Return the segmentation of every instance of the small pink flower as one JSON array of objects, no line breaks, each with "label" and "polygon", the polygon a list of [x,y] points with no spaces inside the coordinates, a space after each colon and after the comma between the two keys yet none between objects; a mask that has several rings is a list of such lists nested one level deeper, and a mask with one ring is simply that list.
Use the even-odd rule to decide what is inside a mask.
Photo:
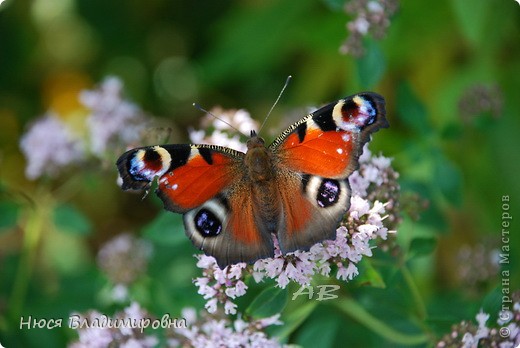
[{"label": "small pink flower", "polygon": [[369,211],[369,203],[364,199],[359,196],[356,195],[351,198],[351,205],[349,211],[350,217],[357,220],[362,216],[367,214]]},{"label": "small pink flower", "polygon": [[210,268],[216,266],[216,261],[214,257],[201,254],[198,258],[197,267],[204,269]]},{"label": "small pink flower", "polygon": [[346,281],[348,280],[352,280],[353,278],[359,274],[358,270],[354,263],[353,262],[349,262],[347,267],[345,268],[343,264],[344,263],[338,263],[338,269],[337,276],[336,274],[337,279]]},{"label": "small pink flower", "polygon": [[260,319],[257,321],[258,325],[260,328],[264,328],[273,325],[281,325],[282,323],[279,319],[281,315],[280,314],[276,314],[274,315],[266,318]]},{"label": "small pink flower", "polygon": [[205,307],[209,313],[215,313],[217,309],[217,299],[215,298],[211,298],[205,305]]},{"label": "small pink flower", "polygon": [[230,301],[226,301],[224,306],[225,314],[236,314],[237,310],[236,311],[237,305]]},{"label": "small pink flower", "polygon": [[383,170],[389,168],[391,164],[392,160],[389,158],[382,156],[373,156],[371,160],[374,165],[380,170]]}]

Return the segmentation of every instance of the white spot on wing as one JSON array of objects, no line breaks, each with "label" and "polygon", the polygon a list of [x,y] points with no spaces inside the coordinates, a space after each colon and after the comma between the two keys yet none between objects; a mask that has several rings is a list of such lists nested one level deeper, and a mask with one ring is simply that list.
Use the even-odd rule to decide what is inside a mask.
[{"label": "white spot on wing", "polygon": [[311,131],[314,130],[319,129],[319,126],[311,119],[313,118],[309,118],[309,120],[307,122],[307,131]]},{"label": "white spot on wing", "polygon": [[357,133],[361,132],[360,131],[359,127],[356,124],[348,122],[342,121],[339,128],[340,128],[345,131],[349,131]]},{"label": "white spot on wing", "polygon": [[369,116],[370,112],[369,107],[370,107],[370,103],[361,97],[359,96],[355,96],[353,99],[354,103],[355,102],[359,109],[359,112],[367,116]]},{"label": "white spot on wing", "polygon": [[333,107],[332,117],[336,124],[336,126],[340,126],[343,122],[342,108],[344,104],[344,102],[345,101],[341,100]]},{"label": "white spot on wing", "polygon": [[165,149],[159,146],[154,146],[153,148],[156,153],[160,156],[162,164],[162,167],[160,171],[158,171],[156,175],[161,176],[169,169],[171,162],[171,156],[169,152]]}]

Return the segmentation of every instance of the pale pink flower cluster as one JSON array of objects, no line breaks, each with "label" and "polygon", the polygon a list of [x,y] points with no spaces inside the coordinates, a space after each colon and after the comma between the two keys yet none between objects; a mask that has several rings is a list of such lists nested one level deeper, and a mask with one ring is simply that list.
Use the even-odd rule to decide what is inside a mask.
[{"label": "pale pink flower cluster", "polygon": [[275,339],[269,338],[263,330],[265,328],[272,325],[281,325],[278,314],[271,317],[248,321],[238,318],[236,320],[208,318],[198,319],[195,310],[191,308],[187,308],[182,311],[182,317],[186,319],[187,323],[187,328],[175,328],[173,331],[173,338],[169,339],[168,344],[171,347],[191,347],[195,348],[218,347],[222,347],[237,348],[241,347],[256,348],[275,348],[283,346]]},{"label": "pale pink flower cluster", "polygon": [[174,347],[191,347],[195,348],[210,347],[249,347],[253,348],[270,347],[283,347],[276,339],[268,337],[264,329],[273,325],[281,325],[280,314],[269,317],[246,321],[239,317],[233,321],[228,318],[219,318],[208,315],[198,316],[194,308],[184,308],[179,318],[173,318],[166,314],[159,318],[150,314],[136,302],[132,302],[129,306],[111,316],[92,310],[85,314],[71,313],[67,325],[77,333],[79,339],[69,344],[69,348],[97,348],[114,347],[129,348],[140,347],[145,348],[158,346],[160,342],[159,337],[165,337],[165,343],[159,346]]},{"label": "pale pink flower cluster", "polygon": [[22,137],[20,143],[20,147],[27,160],[27,165],[25,171],[26,177],[33,180],[43,175],[55,176],[59,169],[68,165],[81,162],[85,156],[85,145],[63,121],[55,114],[49,113],[32,125],[28,131]]},{"label": "pale pink flower cluster", "polygon": [[477,347],[479,340],[484,338],[488,336],[490,329],[485,325],[489,318],[489,314],[484,313],[481,308],[479,313],[475,316],[478,324],[478,328],[476,334],[467,333],[463,336],[462,341],[464,348],[470,348]]},{"label": "pale pink flower cluster", "polygon": [[147,319],[151,316],[134,301],[130,306],[117,313],[113,317],[109,317],[97,311],[89,311],[86,315],[74,313],[70,316],[68,325],[77,332],[79,337],[77,341],[70,344],[69,348],[103,348],[113,346],[124,348],[143,347],[141,348],[155,347],[159,342],[158,337],[144,334],[138,324],[143,323],[143,319]]},{"label": "pale pink flower cluster", "polygon": [[[195,256],[199,259],[197,266],[203,270],[203,276],[195,279],[194,283],[207,301],[206,306],[209,312],[214,313],[217,309],[218,304],[223,305],[226,313],[236,314],[236,305],[232,302],[235,298],[246,294],[247,287],[243,281],[246,276],[251,274],[257,283],[267,278],[274,279],[279,287],[284,288],[292,281],[301,285],[309,285],[314,275],[334,276],[338,279],[345,281],[350,281],[359,274],[357,265],[364,256],[372,257],[373,240],[378,239],[386,240],[390,231],[382,224],[387,217],[385,209],[386,204],[378,201],[372,202],[364,198],[375,182],[381,184],[379,172],[388,168],[391,163],[390,159],[380,156],[374,156],[365,148],[364,154],[360,159],[360,169],[352,181],[353,194],[350,207],[345,224],[341,224],[336,231],[336,240],[327,240],[316,244],[307,251],[296,251],[283,255],[279,247],[277,237],[273,235],[275,254],[273,258],[260,259],[251,266],[244,263],[228,266],[221,270],[213,257],[202,255]],[[338,270],[332,275],[332,269]]]},{"label": "pale pink flower cluster", "polygon": [[201,130],[189,129],[189,137],[191,142],[197,144],[211,144],[228,147],[242,152],[246,152],[247,148],[243,140],[240,135],[244,135],[248,138],[251,131],[258,129],[258,124],[256,120],[252,119],[249,113],[243,109],[235,110],[224,110],[220,108],[213,108],[210,114],[205,115],[201,122]]},{"label": "pale pink flower cluster", "polygon": [[482,288],[482,285],[492,281],[496,278],[500,270],[500,249],[491,242],[485,241],[474,245],[466,244],[462,245],[457,252],[456,258],[457,260],[456,267],[457,281],[469,291],[477,291]]},{"label": "pale pink flower cluster", "polygon": [[152,245],[147,241],[143,239],[139,239],[129,233],[121,233],[103,244],[97,255],[97,264],[110,281],[112,286],[110,299],[115,302],[123,302],[129,300],[128,287],[146,272],[149,259],[152,253]]},{"label": "pale pink flower cluster", "polygon": [[236,304],[232,300],[245,294],[248,286],[244,283],[245,274],[247,265],[244,263],[239,263],[225,267],[224,269],[220,269],[216,263],[216,261],[213,257],[204,255],[195,255],[199,259],[196,266],[203,269],[203,277],[196,278],[194,282],[198,289],[198,293],[202,295],[207,301],[205,307],[209,313],[215,313],[217,309],[217,303],[223,303],[225,314],[236,314]]},{"label": "pale pink flower cluster", "polygon": [[118,78],[108,77],[101,84],[98,89],[82,91],[79,97],[81,102],[90,112],[85,119],[85,127],[88,128],[87,136],[83,135],[78,131],[74,131],[71,125],[61,118],[51,112],[34,122],[27,132],[21,138],[20,147],[27,160],[26,177],[33,180],[45,175],[53,176],[66,166],[83,162],[90,156],[100,159],[104,159],[108,150],[112,148],[123,151],[126,147],[139,139],[146,124],[146,120],[143,113],[139,108],[122,97],[123,84]]},{"label": "pale pink flower cluster", "polygon": [[436,344],[436,348],[455,347],[469,348],[486,347],[513,348],[520,346],[520,303],[518,300],[519,292],[512,293],[511,310],[500,311],[497,317],[496,325],[489,325],[488,322],[490,315],[481,310],[476,316],[477,326],[473,323],[464,321],[459,324],[454,326],[454,329]]},{"label": "pale pink flower cluster", "polygon": [[140,138],[145,127],[145,116],[138,106],[123,98],[123,85],[121,80],[115,77],[107,77],[97,89],[93,90],[86,90],[81,92],[79,98],[81,103],[88,108],[91,112],[87,118],[87,123],[90,134],[90,149],[95,156],[103,158],[103,156],[110,146],[124,144],[131,144],[137,142]]},{"label": "pale pink flower cluster", "polygon": [[[168,317],[169,322],[153,317],[137,303],[133,302],[129,306],[109,317],[99,312],[94,310],[84,314],[73,313],[70,317],[68,325],[78,333],[78,340],[69,344],[69,348],[99,348],[112,347],[131,348],[138,347],[145,348],[158,346],[160,342],[158,335],[166,337],[165,347],[191,347],[195,348],[216,347],[244,347],[257,348],[270,347],[275,348],[283,346],[275,339],[268,337],[264,331],[266,327],[282,324],[279,313],[270,317],[247,321],[240,318],[232,321],[227,318],[221,319],[205,315],[198,318],[196,311],[192,308],[183,308],[180,319]],[[154,323],[161,323],[154,329]]]},{"label": "pale pink flower cluster", "polygon": [[492,118],[497,119],[503,115],[504,105],[504,93],[498,84],[482,84],[480,83],[469,86],[462,94],[459,100],[458,105],[459,114],[464,122],[471,124],[474,124],[475,119],[487,115],[491,115]]},{"label": "pale pink flower cluster", "polygon": [[390,23],[390,19],[396,11],[398,6],[398,0],[350,0],[345,3],[344,9],[346,13],[355,17],[345,25],[349,33],[349,37],[345,41],[340,48],[340,52],[344,54],[350,54],[356,57],[361,57],[364,53],[362,45],[363,38],[370,34],[377,39],[381,39],[385,35]]},{"label": "pale pink flower cluster", "polygon": [[353,196],[357,195],[365,198],[368,194],[368,190],[371,184],[375,184],[377,187],[381,185],[388,179],[382,172],[391,167],[391,159],[380,155],[375,157],[368,148],[368,144],[366,144],[363,149],[363,153],[359,158],[359,162],[360,168],[349,176],[349,181]]},{"label": "pale pink flower cluster", "polygon": [[292,281],[296,282],[302,285],[308,285],[315,272],[314,254],[313,251],[296,251],[283,255],[279,247],[278,239],[273,234],[273,239],[275,250],[275,254],[273,258],[261,259],[255,262],[253,266],[253,276],[256,282],[259,282],[266,278],[276,279],[278,286],[284,288]]}]

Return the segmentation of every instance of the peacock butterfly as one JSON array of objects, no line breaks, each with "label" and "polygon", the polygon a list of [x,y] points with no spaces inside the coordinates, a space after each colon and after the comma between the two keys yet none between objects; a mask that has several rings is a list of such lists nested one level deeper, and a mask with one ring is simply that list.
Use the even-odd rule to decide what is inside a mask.
[{"label": "peacock butterfly", "polygon": [[214,145],[172,144],[135,148],[124,153],[116,162],[122,181],[122,189],[149,189],[153,181],[158,178],[156,193],[164,203],[165,209],[182,214],[186,233],[196,247],[215,257],[220,267],[239,262],[250,262],[275,255],[272,234],[277,234],[281,251],[285,253],[297,250],[307,250],[317,242],[334,238],[336,226],[350,207],[350,189],[348,178],[351,173],[358,168],[358,159],[371,134],[380,128],[389,126],[385,116],[385,102],[382,96],[369,92],[354,95],[327,105],[308,115],[285,130],[268,146],[253,130],[247,144],[247,152],[243,153],[229,148]]}]

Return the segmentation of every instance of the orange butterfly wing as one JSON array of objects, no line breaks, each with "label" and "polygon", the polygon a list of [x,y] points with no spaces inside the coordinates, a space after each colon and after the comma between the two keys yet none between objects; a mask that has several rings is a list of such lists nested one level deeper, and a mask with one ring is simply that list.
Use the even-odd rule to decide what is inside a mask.
[{"label": "orange butterfly wing", "polygon": [[231,183],[237,174],[236,168],[244,154],[227,148],[205,145],[194,145],[183,144],[179,145],[168,145],[137,148],[129,151],[121,156],[117,163],[123,182],[122,189],[148,189],[153,181],[157,176],[158,182],[157,193],[164,203],[165,208],[174,212],[183,213],[196,207],[213,197]]},{"label": "orange butterfly wing", "polygon": [[[280,225],[278,236],[282,251],[286,252],[301,249],[308,249],[315,243],[325,239],[333,239],[337,225],[350,206],[350,188],[347,177],[359,166],[358,159],[362,152],[364,144],[370,139],[370,134],[383,127],[389,127],[385,115],[385,105],[382,97],[374,93],[361,93],[327,105],[304,118],[287,129],[274,141],[270,148],[277,157],[280,172],[285,174],[280,176],[280,186],[284,187],[281,193],[284,219]],[[288,185],[287,177],[291,178]],[[300,201],[296,205],[293,201]]]},{"label": "orange butterfly wing", "polygon": [[298,172],[316,175],[331,178],[345,178],[358,167],[357,160],[361,153],[364,145],[369,139],[370,134],[381,128],[389,127],[385,115],[385,105],[382,97],[374,93],[362,93],[327,105],[307,116],[287,129],[271,144],[270,148],[277,153],[281,161],[281,165]]}]

